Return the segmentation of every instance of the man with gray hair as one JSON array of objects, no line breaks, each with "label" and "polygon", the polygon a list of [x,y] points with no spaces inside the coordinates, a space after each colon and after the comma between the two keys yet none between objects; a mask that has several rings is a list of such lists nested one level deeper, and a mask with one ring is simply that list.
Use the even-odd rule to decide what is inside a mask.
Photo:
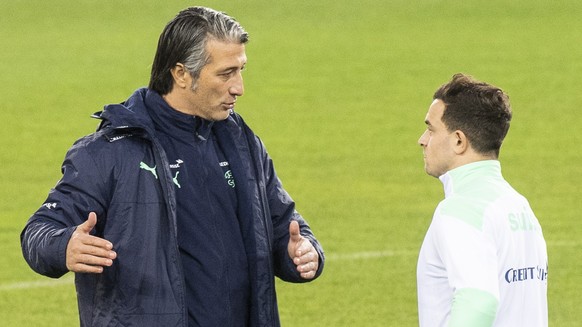
[{"label": "man with gray hair", "polygon": [[237,99],[244,93],[242,73],[247,60],[245,50],[249,35],[233,18],[209,8],[193,7],[181,11],[165,28],[160,37],[148,88],[139,89],[125,102],[108,106],[94,116],[102,121],[96,132],[78,140],[68,152],[62,167],[63,176],[49,194],[48,199],[29,220],[21,235],[23,254],[30,266],[38,273],[57,279],[69,271],[75,272],[81,326],[279,326],[274,276],[290,282],[305,282],[317,278],[322,272],[324,261],[323,251],[306,222],[295,209],[295,204],[283,188],[262,142],[233,110]]}]

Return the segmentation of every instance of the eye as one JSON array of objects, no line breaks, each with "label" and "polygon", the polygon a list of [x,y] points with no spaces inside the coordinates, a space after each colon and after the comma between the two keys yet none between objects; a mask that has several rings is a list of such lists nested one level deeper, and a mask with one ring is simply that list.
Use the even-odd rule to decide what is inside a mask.
[{"label": "eye", "polygon": [[233,77],[234,76],[238,73],[240,73],[243,69],[234,68],[221,72],[217,75],[224,79],[228,79]]}]

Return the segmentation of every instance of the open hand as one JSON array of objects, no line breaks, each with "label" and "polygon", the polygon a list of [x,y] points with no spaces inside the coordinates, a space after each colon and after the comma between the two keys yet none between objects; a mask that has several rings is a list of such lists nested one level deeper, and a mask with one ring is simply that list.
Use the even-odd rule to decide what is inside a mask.
[{"label": "open hand", "polygon": [[66,251],[66,266],[70,271],[84,273],[103,273],[103,267],[111,266],[117,255],[113,250],[113,244],[105,239],[90,235],[91,231],[97,223],[97,215],[92,211],[85,222],[77,227],[73,233],[68,243]]}]

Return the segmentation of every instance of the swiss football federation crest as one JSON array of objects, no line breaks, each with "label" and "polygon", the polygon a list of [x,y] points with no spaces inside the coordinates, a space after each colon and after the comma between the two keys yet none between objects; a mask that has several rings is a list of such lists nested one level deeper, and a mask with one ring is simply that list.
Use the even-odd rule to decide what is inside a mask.
[{"label": "swiss football federation crest", "polygon": [[225,172],[224,176],[226,180],[228,185],[233,188],[235,187],[235,183],[233,174],[232,174],[231,170],[229,170]]}]

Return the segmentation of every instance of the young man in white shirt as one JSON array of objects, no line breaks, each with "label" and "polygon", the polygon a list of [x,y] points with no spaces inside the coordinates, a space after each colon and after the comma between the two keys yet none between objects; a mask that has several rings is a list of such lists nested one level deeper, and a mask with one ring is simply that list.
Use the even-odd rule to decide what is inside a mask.
[{"label": "young man in white shirt", "polygon": [[513,189],[503,178],[498,157],[502,142],[508,131],[512,115],[508,97],[501,89],[462,74],[457,74],[435,92],[425,120],[427,128],[418,141],[423,148],[425,169],[429,175],[439,178],[444,185],[445,197],[438,205],[420,251],[417,270],[419,321],[421,327],[434,326],[458,327],[521,326],[535,327],[548,325],[547,300],[547,254],[545,242],[540,225],[527,200]]}]

